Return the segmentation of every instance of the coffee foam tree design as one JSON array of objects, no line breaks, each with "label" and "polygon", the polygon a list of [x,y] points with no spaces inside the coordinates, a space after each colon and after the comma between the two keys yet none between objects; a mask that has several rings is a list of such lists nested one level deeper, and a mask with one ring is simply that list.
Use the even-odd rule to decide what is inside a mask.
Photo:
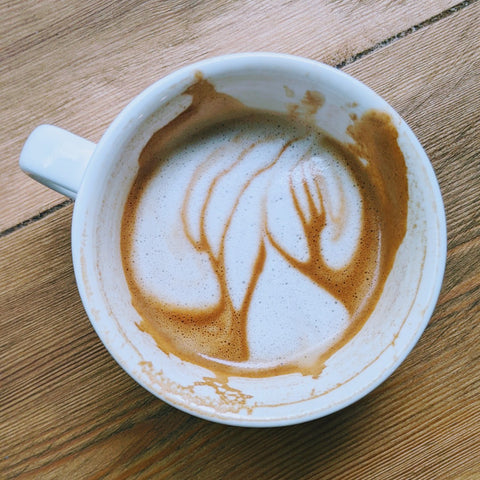
[{"label": "coffee foam tree design", "polygon": [[[216,371],[223,365],[226,373],[242,374],[242,363],[248,364],[249,352],[247,337],[247,321],[253,295],[266,264],[268,252],[273,249],[288,264],[344,305],[349,314],[349,325],[329,351],[319,353],[318,366],[333,352],[355,335],[362,326],[375,306],[406,231],[408,188],[404,158],[396,141],[398,134],[388,115],[371,110],[358,120],[348,131],[355,143],[342,144],[319,132],[315,140],[322,151],[328,150],[347,171],[362,200],[362,211],[357,245],[347,264],[340,268],[334,268],[326,260],[322,251],[322,233],[330,221],[341,221],[342,209],[334,216],[325,184],[329,181],[316,170],[311,151],[307,149],[287,170],[287,191],[300,225],[300,233],[306,240],[306,255],[302,258],[292,254],[274,233],[273,224],[266,207],[267,191],[260,207],[260,232],[242,301],[236,306],[229,289],[226,249],[228,233],[243,197],[256,179],[274,172],[274,168],[284,157],[288,149],[302,138],[294,138],[282,143],[277,152],[250,170],[233,196],[226,219],[222,224],[220,237],[215,241],[209,236],[207,226],[208,211],[215,207],[214,194],[228,175],[245,162],[251,152],[263,142],[259,141],[246,144],[225,168],[212,174],[209,166],[217,164],[228,145],[217,148],[194,169],[181,208],[181,222],[185,237],[196,252],[206,257],[219,285],[219,300],[209,307],[189,308],[165,304],[141,292],[131,280],[130,287],[135,290],[136,308],[143,319],[140,328],[152,335],[161,349],[170,352],[178,352],[182,358],[209,366],[213,361]],[[253,373],[259,376],[303,370],[293,361],[270,371],[255,369]],[[188,215],[193,203],[200,202],[198,218],[194,220]],[[202,195],[192,195],[201,180],[207,187]],[[315,376],[321,371],[320,367],[314,371]]]},{"label": "coffee foam tree design", "polygon": [[[254,180],[272,171],[289,147],[300,139],[294,138],[284,143],[276,154],[264,165],[251,171],[236,196],[227,218],[223,225],[218,245],[213,245],[207,234],[207,211],[212,205],[212,196],[224,178],[243,162],[247,156],[260,142],[252,143],[243,149],[238,156],[230,165],[214,175],[210,179],[201,203],[198,232],[194,234],[187,213],[193,200],[192,193],[198,183],[208,172],[206,166],[219,156],[222,148],[215,150],[206,161],[197,167],[190,181],[183,204],[181,216],[185,235],[198,253],[205,254],[216,277],[220,290],[219,301],[214,310],[209,311],[205,316],[194,312],[190,312],[195,323],[205,323],[216,324],[215,333],[217,339],[215,355],[232,361],[248,361],[247,321],[252,299],[256,286],[265,266],[267,251],[266,246],[267,242],[278,252],[285,261],[343,304],[352,316],[358,303],[358,294],[353,287],[361,287],[358,283],[360,269],[367,273],[369,267],[358,255],[353,258],[354,264],[340,270],[330,267],[323,258],[321,246],[321,235],[327,223],[327,211],[322,189],[325,179],[313,168],[311,148],[304,152],[294,165],[290,167],[288,177],[288,191],[296,213],[298,217],[307,246],[307,258],[303,260],[298,259],[286,250],[271,231],[266,206],[267,191],[263,199],[259,242],[246,285],[244,297],[239,307],[235,307],[229,289],[225,249],[229,228],[243,196]],[[303,175],[300,181],[295,181],[294,173],[300,171]],[[306,203],[300,201],[298,190],[303,192]],[[369,261],[368,255],[362,258]]]}]

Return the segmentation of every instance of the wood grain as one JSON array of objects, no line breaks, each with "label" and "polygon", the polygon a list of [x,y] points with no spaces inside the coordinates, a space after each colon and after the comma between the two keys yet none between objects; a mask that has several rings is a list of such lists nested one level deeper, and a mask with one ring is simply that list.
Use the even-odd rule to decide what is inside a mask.
[{"label": "wood grain", "polygon": [[[384,96],[411,125],[431,159],[443,193],[448,223],[448,262],[441,296],[429,326],[408,358],[386,382],[362,400],[340,412],[307,424],[278,429],[247,429],[228,427],[199,420],[162,403],[133,382],[106,352],[85,315],[75,286],[70,251],[71,204],[0,238],[0,478],[39,479],[149,479],[153,478],[180,479],[252,478],[259,479],[480,479],[480,346],[480,163],[480,98],[478,92],[480,65],[480,2],[476,2],[357,60],[343,68]],[[130,69],[119,82],[133,90],[148,82],[147,74],[132,82]],[[108,29],[111,21],[106,8],[93,31]],[[32,213],[18,196],[11,200],[25,219]],[[90,133],[94,136],[109,113],[102,118],[93,118]],[[345,8],[366,8],[363,2],[332,2]],[[88,131],[86,114],[80,104],[76,119]],[[117,18],[118,25],[132,25],[127,13]],[[316,52],[313,46],[301,44],[297,53]],[[24,12],[47,7],[30,3]],[[41,104],[31,107],[35,115],[42,115]],[[28,15],[17,12],[18,21],[28,21]],[[61,108],[58,113],[66,121],[67,109]],[[178,52],[182,49],[183,32],[179,34]],[[120,10],[134,3],[118,2]],[[119,94],[110,111],[118,107]]]},{"label": "wood grain", "polygon": [[18,159],[22,146],[30,132],[40,123],[52,123],[97,142],[112,120],[131,99],[154,81],[184,65],[208,57],[224,53],[265,50],[292,53],[335,64],[441,12],[459,2],[454,0],[405,1],[393,2],[389,0],[367,1],[325,0],[312,3],[305,0],[280,0],[265,2],[236,0],[227,2],[180,0],[157,1],[135,0],[88,2],[65,2],[24,0],[20,2],[1,1],[0,56],[1,116],[0,142],[3,154],[0,158],[0,232],[21,222],[62,201],[62,197],[29,179],[18,169]]}]

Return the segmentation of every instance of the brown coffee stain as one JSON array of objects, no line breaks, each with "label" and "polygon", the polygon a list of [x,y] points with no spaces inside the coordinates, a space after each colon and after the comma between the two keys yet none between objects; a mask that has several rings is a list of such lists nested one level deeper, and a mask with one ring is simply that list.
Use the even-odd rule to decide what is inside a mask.
[{"label": "brown coffee stain", "polygon": [[[325,99],[324,95],[320,92],[312,90],[307,90],[299,103],[291,103],[287,104],[287,110],[290,117],[297,119],[301,119],[309,123],[313,123],[314,120],[313,117],[324,104],[325,103]],[[293,97],[293,91],[291,91],[292,95]],[[285,89],[288,87],[284,87]]]},{"label": "brown coffee stain", "polygon": [[[206,254],[220,289],[219,302],[208,308],[184,308],[163,303],[142,290],[134,276],[132,253],[133,237],[137,208],[144,192],[155,173],[177,145],[213,125],[247,116],[253,121],[267,114],[244,106],[234,98],[216,91],[210,83],[198,75],[194,84],[184,92],[192,98],[190,106],[151,138],[140,155],[138,171],[126,203],[122,220],[121,248],[125,275],[131,293],[133,305],[142,318],[139,328],[153,337],[160,349],[182,359],[209,368],[220,378],[230,375],[260,377],[291,373],[300,373],[317,377],[321,372],[327,359],[356,335],[375,308],[406,231],[408,191],[405,161],[397,142],[398,133],[387,113],[371,110],[366,112],[346,130],[354,143],[341,143],[320,131],[318,137],[323,146],[347,167],[362,196],[363,212],[360,238],[352,260],[342,269],[333,269],[326,263],[321,253],[320,236],[326,225],[326,210],[322,192],[322,177],[302,181],[301,187],[307,202],[307,212],[302,206],[292,179],[289,192],[307,241],[308,259],[300,262],[283,248],[268,227],[269,219],[264,208],[263,229],[243,303],[236,309],[229,293],[226,273],[225,238],[242,195],[257,177],[275,165],[293,140],[286,141],[268,163],[251,174],[237,195],[231,212],[223,226],[219,249],[210,244],[206,232],[206,215],[215,187],[257,144],[246,146],[230,166],[217,174],[210,184],[200,214],[200,235],[196,238],[190,231],[185,215],[191,192],[206,165],[215,160],[216,152],[207,157],[194,172],[180,212],[185,236],[198,253]],[[252,297],[265,265],[267,241],[293,267],[344,305],[350,316],[350,324],[339,340],[327,350],[306,361],[288,361],[271,368],[252,368],[248,365],[249,353],[247,334],[247,319]],[[302,111],[307,121],[323,104],[323,94],[309,91],[304,96],[301,108],[289,109],[296,120]]]},{"label": "brown coffee stain", "polygon": [[[137,364],[141,370],[141,374],[148,379],[154,390],[161,391],[165,398],[170,398],[170,402],[176,403],[175,398],[181,397],[183,400],[183,407],[195,409],[199,407],[206,407],[213,411],[208,414],[212,417],[220,419],[226,414],[236,414],[243,412],[247,414],[252,414],[254,407],[259,406],[252,402],[253,397],[230,385],[228,377],[221,375],[217,375],[213,377],[204,377],[200,380],[187,385],[182,385],[171,379],[161,370],[157,370],[151,361],[141,361]],[[204,393],[197,392],[197,387],[204,391],[205,387],[209,387],[214,395],[210,397]],[[206,413],[200,408],[196,413],[202,415]]]},{"label": "brown coffee stain", "polygon": [[285,95],[289,98],[293,98],[294,96],[294,91],[287,86],[285,84],[284,87]]},{"label": "brown coffee stain", "polygon": [[301,102],[304,108],[307,115],[313,115],[317,113],[318,109],[322,107],[325,101],[324,95],[320,92],[311,90],[307,90]]}]

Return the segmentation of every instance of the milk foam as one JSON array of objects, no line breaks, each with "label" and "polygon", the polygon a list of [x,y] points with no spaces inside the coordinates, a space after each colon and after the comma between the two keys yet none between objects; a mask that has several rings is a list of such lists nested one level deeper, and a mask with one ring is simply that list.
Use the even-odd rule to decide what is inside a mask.
[{"label": "milk foam", "polygon": [[[213,128],[171,151],[148,182],[139,201],[132,237],[133,274],[137,282],[148,295],[169,306],[192,309],[214,307],[225,294],[212,267],[212,258],[222,258],[229,298],[235,310],[247,309],[247,337],[251,363],[255,365],[272,364],[319,349],[324,350],[334,343],[348,326],[349,314],[345,306],[331,294],[289,264],[268,239],[273,239],[288,255],[300,262],[307,262],[309,255],[308,240],[304,226],[316,212],[325,214],[325,226],[319,231],[321,254],[329,268],[340,269],[350,261],[357,247],[362,221],[362,198],[345,164],[323,145],[320,134],[273,117],[252,124],[250,119],[239,120]],[[253,278],[262,244],[267,255],[257,278]],[[202,242],[209,246],[209,252],[198,250]],[[253,294],[247,299],[249,290],[253,285]]]}]

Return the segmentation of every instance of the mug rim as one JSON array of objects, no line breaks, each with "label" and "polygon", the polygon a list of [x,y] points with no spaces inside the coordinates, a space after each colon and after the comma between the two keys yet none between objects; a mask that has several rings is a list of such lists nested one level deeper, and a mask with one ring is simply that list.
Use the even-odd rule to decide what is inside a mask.
[{"label": "mug rim", "polygon": [[[259,427],[297,424],[325,416],[351,405],[383,383],[402,363],[417,343],[429,322],[435,308],[442,285],[446,263],[447,237],[445,211],[438,181],[430,161],[419,141],[405,121],[385,100],[363,83],[338,69],[314,60],[287,54],[262,52],[232,54],[213,57],[181,68],[158,80],[134,98],[117,116],[105,132],[97,146],[85,172],[75,203],[72,224],[72,251],[75,275],[83,304],[93,327],[109,352],[121,367],[138,383],[153,394],[172,406],[188,413],[208,420],[231,425]],[[142,115],[143,106],[150,103],[150,98],[165,94],[166,90],[173,87],[175,91],[183,91],[187,81],[191,81],[194,72],[199,70],[205,73],[205,77],[215,76],[222,72],[264,66],[266,61],[276,68],[302,68],[306,71],[313,70],[335,76],[339,82],[345,82],[380,102],[386,111],[399,121],[411,140],[414,151],[418,153],[429,181],[432,194],[431,202],[436,206],[439,244],[434,283],[428,305],[414,335],[397,360],[382,370],[382,375],[339,405],[335,404],[321,411],[304,415],[300,414],[285,418],[269,418],[262,420],[234,419],[202,414],[161,396],[129,368],[116,351],[108,345],[101,331],[97,328],[84,278],[82,272],[82,264],[86,258],[80,254],[85,240],[85,225],[88,221],[89,206],[95,197],[92,192],[100,171],[104,168],[102,158],[106,157],[116,136],[117,132],[131,125],[132,119]]]}]

